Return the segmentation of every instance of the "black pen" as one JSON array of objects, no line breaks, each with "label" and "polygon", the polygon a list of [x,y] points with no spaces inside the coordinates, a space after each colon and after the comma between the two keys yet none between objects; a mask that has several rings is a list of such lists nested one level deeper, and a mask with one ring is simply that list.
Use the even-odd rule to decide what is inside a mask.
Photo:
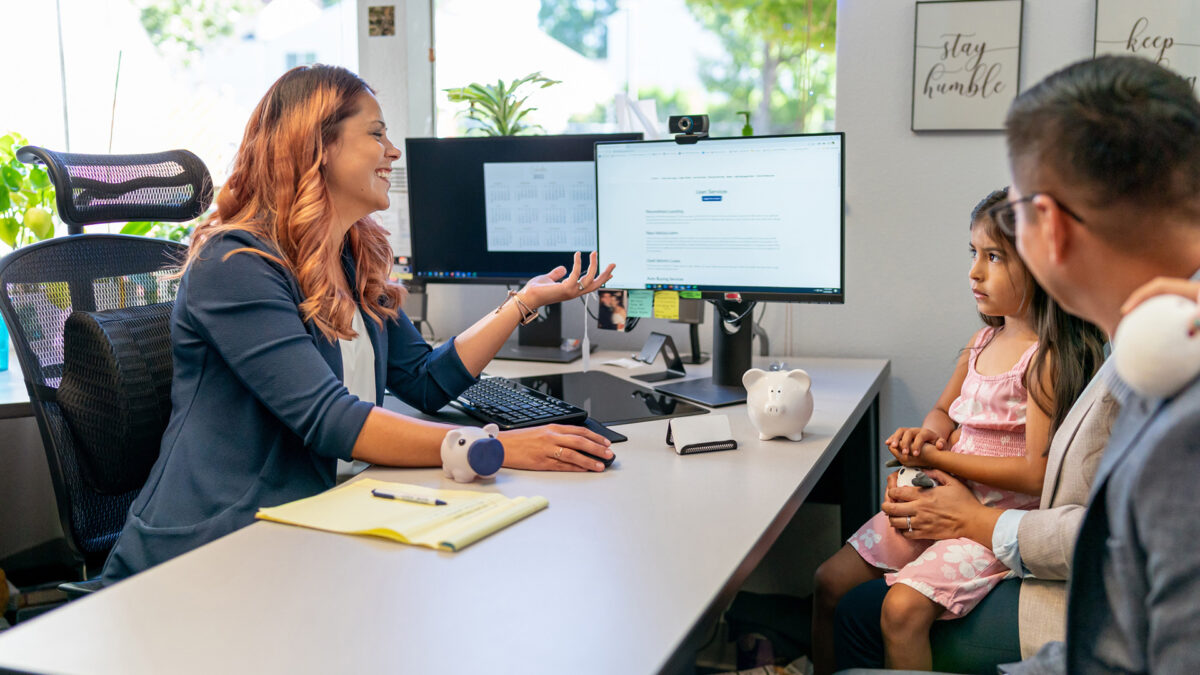
[{"label": "black pen", "polygon": [[446,505],[446,501],[437,498],[410,494],[376,488],[371,490],[371,494],[376,497],[435,506]]}]

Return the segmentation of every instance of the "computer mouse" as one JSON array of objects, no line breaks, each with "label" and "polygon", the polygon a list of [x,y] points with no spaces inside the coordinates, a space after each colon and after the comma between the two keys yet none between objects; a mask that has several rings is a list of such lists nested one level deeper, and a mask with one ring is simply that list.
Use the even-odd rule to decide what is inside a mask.
[{"label": "computer mouse", "polygon": [[616,458],[615,453],[611,456],[607,458],[597,456],[581,450],[575,450],[575,452],[597,461],[603,463],[606,468],[610,467]]}]

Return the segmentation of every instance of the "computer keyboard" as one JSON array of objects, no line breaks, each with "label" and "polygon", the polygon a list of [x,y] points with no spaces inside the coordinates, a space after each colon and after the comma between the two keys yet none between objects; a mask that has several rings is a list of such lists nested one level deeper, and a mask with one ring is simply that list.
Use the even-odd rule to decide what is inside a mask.
[{"label": "computer keyboard", "polygon": [[588,416],[587,411],[514,381],[500,377],[484,376],[450,404],[484,423],[495,423],[502,430],[521,428],[551,423],[572,424],[582,424]]}]

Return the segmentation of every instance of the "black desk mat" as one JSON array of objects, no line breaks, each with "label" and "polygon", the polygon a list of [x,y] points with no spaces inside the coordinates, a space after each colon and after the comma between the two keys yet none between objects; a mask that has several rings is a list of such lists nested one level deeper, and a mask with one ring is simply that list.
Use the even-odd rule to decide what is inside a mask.
[{"label": "black desk mat", "polygon": [[665,418],[709,413],[707,409],[600,371],[587,371],[513,378],[522,384],[585,409],[591,417],[607,425],[630,423]]}]

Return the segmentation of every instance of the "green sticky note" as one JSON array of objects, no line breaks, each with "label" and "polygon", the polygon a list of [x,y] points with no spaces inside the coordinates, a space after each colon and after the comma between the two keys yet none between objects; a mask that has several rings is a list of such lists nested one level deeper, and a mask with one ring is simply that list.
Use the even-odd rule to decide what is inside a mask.
[{"label": "green sticky note", "polygon": [[680,291],[680,297],[686,299],[701,299],[701,291]]},{"label": "green sticky note", "polygon": [[629,290],[628,297],[627,317],[651,318],[653,314],[653,299],[654,295],[653,291],[645,290]]}]

